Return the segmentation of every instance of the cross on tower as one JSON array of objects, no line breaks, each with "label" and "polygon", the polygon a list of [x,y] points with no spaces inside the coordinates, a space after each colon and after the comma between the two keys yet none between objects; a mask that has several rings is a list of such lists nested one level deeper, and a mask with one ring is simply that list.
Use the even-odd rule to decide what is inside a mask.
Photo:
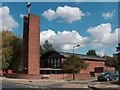
[{"label": "cross on tower", "polygon": [[28,5],[26,6],[28,10],[28,14],[30,14],[30,5],[31,7],[30,1],[28,1]]}]

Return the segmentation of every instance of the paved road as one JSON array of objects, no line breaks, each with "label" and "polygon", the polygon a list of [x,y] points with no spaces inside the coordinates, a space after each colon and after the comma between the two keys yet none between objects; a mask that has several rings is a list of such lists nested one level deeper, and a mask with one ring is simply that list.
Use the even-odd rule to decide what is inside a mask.
[{"label": "paved road", "polygon": [[[44,86],[42,86],[42,84],[43,82],[37,82],[38,83],[40,84],[34,84],[37,83],[35,81],[30,83],[33,83],[31,84],[27,83],[29,82],[25,83],[19,83],[16,81],[13,82],[15,83],[8,81],[10,80],[5,80],[4,82],[4,79],[2,83],[0,81],[0,86],[2,84],[2,88],[4,88],[1,90],[22,90],[20,89],[24,90],[28,90],[26,89],[31,90],[35,90],[33,89],[37,90],[35,89],[42,90],[120,90],[119,88],[113,88],[115,87],[106,89],[101,89],[102,87],[101,88],[97,88],[90,86],[90,88],[77,88],[77,86],[84,84],[87,86],[87,84],[88,86],[91,82],[93,86],[98,84],[99,86],[100,84],[100,82],[94,81],[77,81],[65,82],[55,83]],[[45,82],[43,83],[47,83],[47,82]],[[70,88],[73,87],[75,88]],[[50,83],[49,81],[48,84],[49,83]],[[68,87],[69,85],[69,89]]]},{"label": "paved road", "polygon": [[2,85],[2,90],[22,90],[20,89],[24,90],[28,90],[26,89],[30,90],[28,89],[33,90],[35,89],[36,90],[36,89],[41,90],[90,90],[88,89],[84,89],[82,88],[78,89],[74,89],[66,88],[68,89],[64,88],[59,88],[55,87],[57,88],[44,87],[34,86],[35,85],[31,86],[33,85],[21,84],[15,83],[4,81],[3,80],[1,84],[0,82],[0,85]]},{"label": "paved road", "polygon": [[14,84],[16,83],[6,82],[8,81],[2,81],[2,88],[28,88],[26,86],[17,84],[18,83]]}]

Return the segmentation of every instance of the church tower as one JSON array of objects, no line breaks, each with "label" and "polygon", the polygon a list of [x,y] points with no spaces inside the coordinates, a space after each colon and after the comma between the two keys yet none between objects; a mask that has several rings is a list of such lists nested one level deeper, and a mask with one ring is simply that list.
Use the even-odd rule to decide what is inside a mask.
[{"label": "church tower", "polygon": [[28,16],[24,16],[24,20],[23,33],[23,56],[22,65],[23,73],[26,74],[40,74],[40,17],[36,15],[31,14],[30,12],[30,8],[31,4],[29,2],[27,6],[28,12]]}]

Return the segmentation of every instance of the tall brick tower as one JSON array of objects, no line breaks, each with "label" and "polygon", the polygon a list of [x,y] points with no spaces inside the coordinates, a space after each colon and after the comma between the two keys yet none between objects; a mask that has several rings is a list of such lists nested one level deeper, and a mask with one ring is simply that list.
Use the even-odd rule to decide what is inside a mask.
[{"label": "tall brick tower", "polygon": [[30,2],[27,6],[28,8],[28,16],[24,16],[24,20],[23,33],[23,58],[22,65],[23,73],[26,74],[40,74],[40,17],[32,14],[30,14],[30,4],[31,6]]}]

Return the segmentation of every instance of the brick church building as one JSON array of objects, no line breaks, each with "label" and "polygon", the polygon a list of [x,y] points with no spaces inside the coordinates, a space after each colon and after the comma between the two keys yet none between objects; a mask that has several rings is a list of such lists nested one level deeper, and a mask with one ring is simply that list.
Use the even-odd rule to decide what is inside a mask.
[{"label": "brick church building", "polygon": [[[63,62],[71,53],[67,53],[54,51],[47,52],[43,55],[40,58],[40,17],[32,14],[30,12],[30,8],[31,4],[29,2],[27,6],[28,8],[28,16],[24,16],[24,20],[23,35],[23,53],[22,66],[23,76],[21,77],[27,77],[31,75],[37,76],[38,78],[45,74],[50,75],[50,79],[51,78],[53,77],[55,80],[55,76],[57,78],[62,78],[63,73],[66,76],[64,77],[68,77],[68,76],[62,68]],[[76,55],[83,59],[87,63],[89,64],[88,68],[85,70],[81,70],[79,75],[87,76],[95,76],[95,75],[104,71],[105,63],[105,59],[98,57],[93,57],[85,55],[78,54],[74,54]],[[25,76],[26,75],[28,76]]]},{"label": "brick church building", "polygon": [[[65,71],[62,68],[63,62],[68,56],[73,54],[74,53],[67,53],[63,52],[51,51],[44,53],[45,54],[40,57],[40,17],[32,14],[27,14],[29,15],[24,17],[23,40],[23,62],[22,66],[23,74],[26,74],[30,76],[30,75],[34,75],[33,77],[37,75],[38,77],[46,74],[50,76],[50,78],[55,77],[57,78],[55,79],[62,78],[63,74],[67,76],[64,77],[67,77],[71,74],[67,75],[66,75]],[[91,76],[95,76],[95,75],[100,73],[104,71],[105,63],[105,59],[99,57],[95,57],[84,55],[78,54],[74,54],[78,56],[84,60],[85,60],[85,62],[89,64],[88,68],[85,70],[81,70],[79,75],[84,75],[80,77],[86,76],[87,77]],[[28,77],[27,75],[26,77]]]},{"label": "brick church building", "polygon": [[[70,55],[72,55],[73,53],[60,52],[54,51],[51,51],[47,52],[41,56],[40,61],[40,74],[44,74],[43,75],[45,74],[56,77],[58,78],[59,76],[59,79],[62,75],[63,74],[67,75],[66,74],[65,72],[62,68],[63,62],[66,58],[67,57]],[[97,76],[98,74],[103,72],[105,67],[105,59],[98,57],[91,56],[79,54],[74,54],[75,55],[83,59],[84,61],[85,59],[85,62],[89,64],[86,70],[82,70],[81,69],[80,74],[76,74],[79,75],[81,77],[87,76],[85,77]],[[68,74],[67,76],[69,76]],[[61,76],[60,75],[61,73]]]},{"label": "brick church building", "polygon": [[[35,78],[35,79],[39,78],[39,79],[43,77],[43,75],[49,75],[49,78],[52,79],[57,79],[69,78],[73,77],[71,75],[73,74],[67,74],[62,68],[64,59],[65,60],[67,59],[65,58],[74,53],[67,53],[63,52],[51,51],[44,53],[40,58],[40,17],[36,15],[31,14],[30,11],[30,4],[31,6],[30,2],[27,6],[28,8],[28,16],[24,16],[23,23],[24,21],[23,30],[23,45],[22,68],[22,74],[19,74],[14,77],[19,78]],[[96,76],[100,73],[104,71],[105,67],[105,59],[99,57],[95,57],[86,55],[79,54],[73,54],[75,55],[81,58],[87,63],[89,64],[86,70],[81,70],[79,74],[76,74],[76,77],[79,78],[87,77]]]}]

